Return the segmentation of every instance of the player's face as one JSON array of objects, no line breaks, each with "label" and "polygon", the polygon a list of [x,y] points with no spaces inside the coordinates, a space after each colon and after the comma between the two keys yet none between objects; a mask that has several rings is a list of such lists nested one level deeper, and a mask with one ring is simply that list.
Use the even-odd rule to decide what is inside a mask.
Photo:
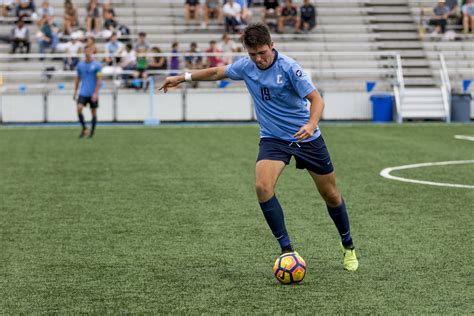
[{"label": "player's face", "polygon": [[264,45],[256,47],[251,48],[247,48],[248,53],[253,62],[259,67],[259,68],[264,69],[268,68],[273,62],[274,58],[273,47],[273,43],[270,45]]}]

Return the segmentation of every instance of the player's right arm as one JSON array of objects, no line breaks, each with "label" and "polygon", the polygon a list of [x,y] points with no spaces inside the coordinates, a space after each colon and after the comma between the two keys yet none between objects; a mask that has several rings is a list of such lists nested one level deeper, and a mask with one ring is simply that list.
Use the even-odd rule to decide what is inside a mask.
[{"label": "player's right arm", "polygon": [[[192,81],[216,81],[221,80],[227,78],[225,71],[226,66],[218,66],[220,67],[215,67],[199,70],[191,71]],[[164,90],[165,94],[168,89],[176,86],[185,81],[185,77],[183,73],[183,75],[173,76],[167,77],[163,83],[159,90]]]},{"label": "player's right arm", "polygon": [[76,101],[77,101],[77,93],[80,81],[80,77],[78,74],[75,79],[74,89],[73,100]]}]

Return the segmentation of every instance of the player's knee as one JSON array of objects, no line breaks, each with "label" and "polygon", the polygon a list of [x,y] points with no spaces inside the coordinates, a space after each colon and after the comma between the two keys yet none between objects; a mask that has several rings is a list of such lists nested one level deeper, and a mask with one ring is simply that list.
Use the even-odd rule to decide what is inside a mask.
[{"label": "player's knee", "polygon": [[256,186],[256,191],[259,201],[265,201],[269,199],[273,196],[274,192],[273,191],[273,187],[265,183],[258,183],[257,181]]},{"label": "player's knee", "polygon": [[340,193],[335,189],[331,189],[321,193],[322,196],[326,203],[330,206],[334,207],[340,205],[342,201]]}]

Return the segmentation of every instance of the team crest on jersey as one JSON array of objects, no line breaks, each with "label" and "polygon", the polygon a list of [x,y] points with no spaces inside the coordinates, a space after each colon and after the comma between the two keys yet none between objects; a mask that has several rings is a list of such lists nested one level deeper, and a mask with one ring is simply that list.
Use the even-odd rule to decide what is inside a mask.
[{"label": "team crest on jersey", "polygon": [[279,74],[277,76],[277,84],[282,84],[283,83],[282,76],[283,75]]},{"label": "team crest on jersey", "polygon": [[296,75],[299,77],[303,76],[302,75],[302,71],[298,69],[296,72]]}]

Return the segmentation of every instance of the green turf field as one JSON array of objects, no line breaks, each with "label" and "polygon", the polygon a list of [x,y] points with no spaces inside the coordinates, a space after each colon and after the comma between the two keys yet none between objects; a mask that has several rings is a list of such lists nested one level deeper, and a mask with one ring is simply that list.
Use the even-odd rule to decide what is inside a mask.
[{"label": "green turf field", "polygon": [[[78,140],[79,128],[0,128],[0,228],[1,232],[0,273],[0,314],[39,313],[75,314],[80,313],[293,313],[297,314],[370,313],[440,313],[465,314],[474,312],[473,234],[474,218],[474,189],[438,187],[398,182],[380,177],[379,173],[383,168],[416,163],[474,159],[474,142],[454,139],[455,134],[474,135],[474,125],[328,125],[321,126],[338,174],[338,184],[346,199],[360,262],[360,270],[353,274],[343,271],[336,230],[307,173],[290,166],[285,170],[277,188],[277,193],[285,211],[288,230],[297,249],[309,265],[306,279],[299,286],[282,286],[273,278],[272,267],[279,249],[260,211],[254,192],[254,168],[258,147],[258,128],[252,125],[238,126],[133,128],[99,127],[95,140]],[[394,175],[429,181],[474,185],[474,163],[398,171]]]}]

